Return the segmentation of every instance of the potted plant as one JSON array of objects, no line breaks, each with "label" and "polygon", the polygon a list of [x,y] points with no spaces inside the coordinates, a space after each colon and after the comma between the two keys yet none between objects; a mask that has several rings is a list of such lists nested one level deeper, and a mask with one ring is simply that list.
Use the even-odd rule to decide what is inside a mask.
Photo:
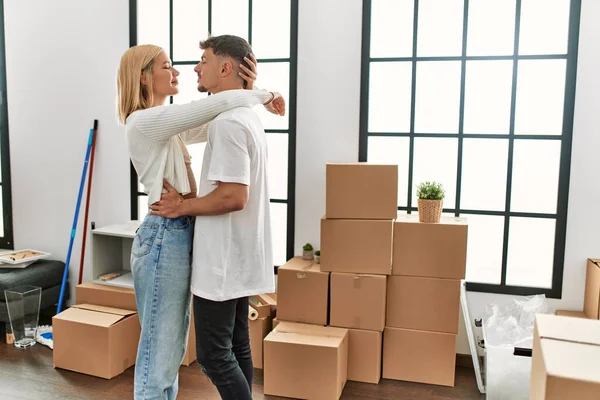
[{"label": "potted plant", "polygon": [[443,207],[443,200],[445,196],[445,191],[442,185],[437,182],[423,181],[417,187],[419,222],[439,223]]},{"label": "potted plant", "polygon": [[310,243],[306,243],[303,247],[303,257],[301,257],[305,260],[313,260],[314,256],[314,251],[313,247]]},{"label": "potted plant", "polygon": [[314,259],[316,263],[320,263],[320,250],[316,250],[314,253]]}]

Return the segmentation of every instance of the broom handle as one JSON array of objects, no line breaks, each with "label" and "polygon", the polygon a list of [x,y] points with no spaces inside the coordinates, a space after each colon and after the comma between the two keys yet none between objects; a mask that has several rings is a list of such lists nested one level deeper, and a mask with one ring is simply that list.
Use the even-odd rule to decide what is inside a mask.
[{"label": "broom handle", "polygon": [[87,192],[85,214],[83,235],[81,251],[80,267],[79,271],[78,284],[82,284],[82,278],[84,266],[84,261],[85,255],[88,218],[92,183],[94,162],[94,158],[96,143],[97,134],[98,120],[94,120],[93,133],[91,152],[90,168],[89,172],[87,188]]},{"label": "broom handle", "polygon": [[78,196],[72,229],[70,236],[70,240],[62,281],[61,288],[57,310],[58,315],[62,310],[63,303],[67,280],[71,256],[76,230],[79,212],[83,189],[85,182],[86,175],[90,154],[94,130],[90,129],[87,149],[84,164]]}]

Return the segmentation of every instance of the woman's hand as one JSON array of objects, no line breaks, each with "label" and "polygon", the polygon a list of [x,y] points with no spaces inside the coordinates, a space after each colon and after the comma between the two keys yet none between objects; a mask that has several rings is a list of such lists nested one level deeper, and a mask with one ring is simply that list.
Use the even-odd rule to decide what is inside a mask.
[{"label": "woman's hand", "polygon": [[274,97],[269,103],[265,104],[265,108],[270,112],[277,115],[284,116],[285,114],[285,100],[281,95],[281,94],[277,92],[273,92]]},{"label": "woman's hand", "polygon": [[252,90],[254,89],[254,83],[257,77],[257,63],[256,59],[253,54],[249,54],[250,58],[244,57],[245,62],[251,67],[249,68],[242,64],[240,64],[240,69],[242,70],[239,74],[241,78],[245,81],[245,89]]}]

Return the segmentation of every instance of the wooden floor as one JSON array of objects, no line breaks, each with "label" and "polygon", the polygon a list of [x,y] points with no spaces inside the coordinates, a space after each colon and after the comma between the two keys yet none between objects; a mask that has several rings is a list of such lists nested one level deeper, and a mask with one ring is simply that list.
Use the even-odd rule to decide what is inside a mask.
[{"label": "wooden floor", "polygon": [[[38,344],[29,349],[21,350],[0,341],[0,399],[55,400],[84,399],[88,400],[97,399],[132,399],[133,387],[133,368],[129,369],[118,377],[108,380],[53,368],[52,359],[52,351],[46,347]],[[378,385],[347,382],[341,399],[418,400],[484,399],[477,389],[473,370],[468,368],[457,368],[456,387],[452,388],[384,380]],[[180,373],[180,389],[178,399],[185,400],[216,400],[220,399],[216,390],[202,373],[199,364],[195,363],[188,367],[182,367]],[[254,399],[276,399],[276,397],[263,395],[263,378],[261,370],[256,370],[253,388]]]}]

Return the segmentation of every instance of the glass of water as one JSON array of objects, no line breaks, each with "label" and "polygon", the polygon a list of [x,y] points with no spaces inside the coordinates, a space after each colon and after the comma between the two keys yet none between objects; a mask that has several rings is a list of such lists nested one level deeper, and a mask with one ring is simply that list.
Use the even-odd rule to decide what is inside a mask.
[{"label": "glass of water", "polygon": [[27,348],[35,345],[39,318],[41,295],[41,287],[26,285],[4,290],[12,332],[14,336],[14,343],[17,348]]}]

